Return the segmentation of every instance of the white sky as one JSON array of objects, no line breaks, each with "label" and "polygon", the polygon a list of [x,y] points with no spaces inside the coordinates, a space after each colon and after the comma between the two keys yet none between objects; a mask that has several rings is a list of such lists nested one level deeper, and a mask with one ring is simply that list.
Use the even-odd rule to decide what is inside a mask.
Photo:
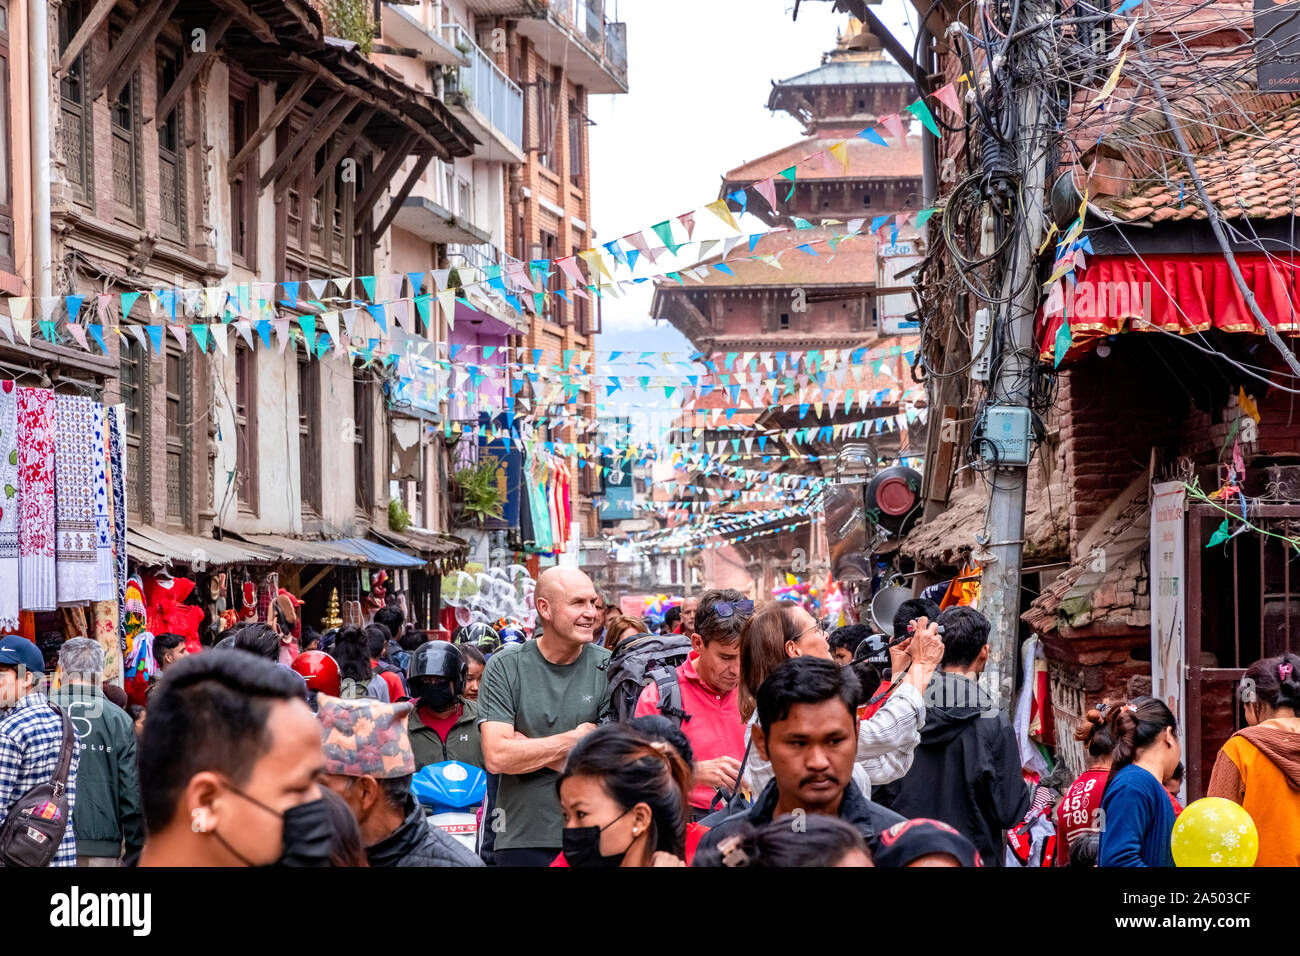
[{"label": "white sky", "polygon": [[[627,22],[629,93],[589,97],[589,114],[596,124],[590,132],[594,226],[599,244],[695,209],[718,198],[722,173],[801,138],[801,125],[786,113],[769,113],[766,105],[772,82],[816,68],[849,18],[826,0],[804,0],[792,22],[793,0],[615,0],[606,0],[607,16]],[[598,349],[689,352],[691,344],[667,323],[654,323],[648,314],[654,286],[649,282],[629,287],[622,299],[603,299],[603,331],[595,343]],[[872,9],[909,46],[917,13],[906,0],[885,0]],[[634,401],[642,408],[655,401],[666,412],[650,416],[661,420],[672,416],[661,388],[649,395],[625,388],[607,400],[602,387],[598,402]],[[697,217],[697,238],[712,216],[706,211]],[[660,426],[647,421],[636,430],[657,432]],[[654,374],[654,369],[644,368],[638,374]]]}]

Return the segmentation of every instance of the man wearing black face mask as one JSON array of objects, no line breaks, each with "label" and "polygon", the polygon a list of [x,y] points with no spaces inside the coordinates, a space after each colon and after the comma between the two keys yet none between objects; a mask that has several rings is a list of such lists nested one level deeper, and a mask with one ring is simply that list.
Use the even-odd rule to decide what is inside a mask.
[{"label": "man wearing black face mask", "polygon": [[444,641],[432,641],[421,645],[412,652],[406,675],[416,705],[409,717],[407,727],[417,770],[430,764],[453,760],[479,767],[484,767],[476,703],[464,698],[468,667],[456,646]]},{"label": "man wearing black face mask", "polygon": [[150,716],[139,747],[139,778],[147,835],[139,861],[142,866],[328,865],[334,830],[319,784],[324,765],[318,723],[304,700],[302,682],[295,673],[244,651],[214,649],[173,662],[150,701]]}]

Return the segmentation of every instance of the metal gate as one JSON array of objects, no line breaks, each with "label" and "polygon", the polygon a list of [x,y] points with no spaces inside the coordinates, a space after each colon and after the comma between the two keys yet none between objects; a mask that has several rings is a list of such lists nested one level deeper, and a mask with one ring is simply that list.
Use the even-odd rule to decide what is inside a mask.
[{"label": "metal gate", "polygon": [[[1300,552],[1280,538],[1247,530],[1212,548],[1204,547],[1226,516],[1221,510],[1206,504],[1192,504],[1188,512],[1187,555],[1188,579],[1186,639],[1186,788],[1191,800],[1203,796],[1220,746],[1245,723],[1236,687],[1247,667],[1257,659],[1300,649]],[[1300,536],[1300,504],[1259,504],[1249,508],[1250,523],[1266,532],[1291,538]]]}]

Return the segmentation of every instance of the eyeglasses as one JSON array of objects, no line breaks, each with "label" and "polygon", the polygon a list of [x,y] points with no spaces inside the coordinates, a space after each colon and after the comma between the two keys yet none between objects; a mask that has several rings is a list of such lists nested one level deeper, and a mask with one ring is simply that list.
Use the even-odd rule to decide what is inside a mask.
[{"label": "eyeglasses", "polygon": [[797,642],[806,634],[810,631],[816,629],[820,631],[823,637],[829,637],[829,627],[825,621],[818,619],[810,626],[799,633],[794,640]]},{"label": "eyeglasses", "polygon": [[731,618],[734,614],[748,614],[753,612],[755,606],[753,601],[748,599],[735,602],[717,602],[713,604],[714,611],[719,618],[727,619]]}]

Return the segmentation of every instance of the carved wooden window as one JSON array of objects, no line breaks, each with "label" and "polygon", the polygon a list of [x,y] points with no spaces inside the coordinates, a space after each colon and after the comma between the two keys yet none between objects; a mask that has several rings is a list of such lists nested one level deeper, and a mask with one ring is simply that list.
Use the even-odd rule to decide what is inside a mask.
[{"label": "carved wooden window", "polygon": [[319,433],[321,425],[319,367],[307,355],[300,353],[297,361],[300,497],[303,513],[317,515],[321,510],[320,481],[321,464],[320,460]]},{"label": "carved wooden window", "polygon": [[237,501],[242,508],[256,513],[258,504],[257,393],[257,363],[255,350],[242,343],[236,347],[235,366],[235,408]]},{"label": "carved wooden window", "polygon": [[[60,140],[64,169],[63,174],[75,200],[88,204],[93,193],[93,148],[90,104],[86,100],[86,81],[91,70],[89,43],[70,65],[67,75],[60,80]],[[65,0],[58,9],[59,29],[59,50],[64,50],[83,22],[86,11],[86,0]]]},{"label": "carved wooden window", "polygon": [[120,342],[120,362],[119,387],[121,399],[125,406],[125,454],[128,512],[137,517],[141,514],[141,504],[147,491],[146,464],[142,450],[144,437],[148,429],[147,375],[148,359],[145,348],[130,337],[124,336]]},{"label": "carved wooden window", "polygon": [[176,343],[171,343],[165,352],[166,454],[167,519],[169,523],[180,524],[188,522],[191,510],[189,440],[191,412],[190,407],[190,352],[181,351]]},{"label": "carved wooden window", "polygon": [[[251,268],[256,264],[256,236],[257,156],[250,157],[236,173],[231,185],[230,226],[232,257],[235,263]],[[232,94],[229,100],[230,156],[236,156],[255,131],[258,123],[258,100],[256,87],[232,86]]]},{"label": "carved wooden window", "polygon": [[[159,188],[161,231],[164,236],[183,245],[187,243],[187,206],[184,133],[184,96],[167,116],[156,118],[159,150]],[[179,54],[160,51],[157,60],[157,79],[156,92],[159,97],[172,87],[179,72]]]},{"label": "carved wooden window", "polygon": [[[110,113],[113,196],[117,216],[139,226],[143,221],[143,193],[141,187],[140,143],[141,139],[140,73],[138,69],[123,86],[118,96],[110,105]],[[121,41],[122,27],[114,25],[110,30],[110,46]]]}]

